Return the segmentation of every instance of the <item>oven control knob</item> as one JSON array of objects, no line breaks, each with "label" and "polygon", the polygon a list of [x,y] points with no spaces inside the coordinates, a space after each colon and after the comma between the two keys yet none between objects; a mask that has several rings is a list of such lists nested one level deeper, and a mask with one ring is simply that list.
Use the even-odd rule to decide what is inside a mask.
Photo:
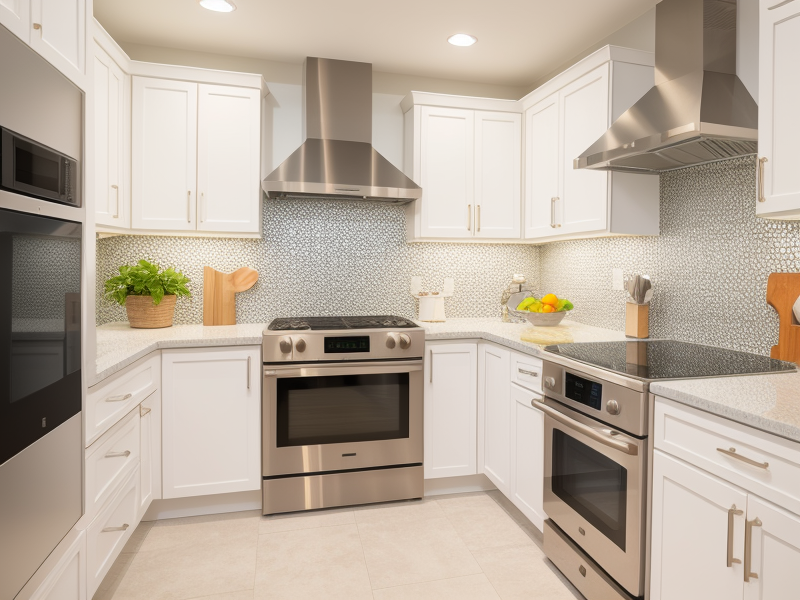
[{"label": "oven control knob", "polygon": [[607,402],[606,409],[607,412],[612,415],[619,415],[621,411],[621,407],[617,401],[612,399]]},{"label": "oven control knob", "polygon": [[555,379],[552,377],[548,377],[544,378],[544,384],[546,388],[553,389],[555,386]]},{"label": "oven control knob", "polygon": [[280,349],[283,354],[288,354],[292,352],[292,339],[288,337],[284,337],[280,339],[279,344]]},{"label": "oven control knob", "polygon": [[411,345],[411,337],[406,334],[400,334],[399,339],[399,344],[401,349],[408,349]]},{"label": "oven control knob", "polygon": [[295,349],[299,352],[304,352],[306,348],[306,343],[304,339],[300,338],[295,344]]},{"label": "oven control knob", "polygon": [[398,339],[398,337],[396,333],[389,333],[387,338],[386,343],[387,348],[392,349],[396,347]]}]

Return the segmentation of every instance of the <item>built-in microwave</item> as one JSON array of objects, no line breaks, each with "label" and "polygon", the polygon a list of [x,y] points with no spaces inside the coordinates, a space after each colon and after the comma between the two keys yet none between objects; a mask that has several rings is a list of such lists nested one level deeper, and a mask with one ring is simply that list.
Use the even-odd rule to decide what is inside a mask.
[{"label": "built-in microwave", "polygon": [[4,127],[0,127],[0,189],[41,199],[79,207],[81,203],[79,189],[80,173],[78,169],[78,161],[33,140],[16,133]]}]

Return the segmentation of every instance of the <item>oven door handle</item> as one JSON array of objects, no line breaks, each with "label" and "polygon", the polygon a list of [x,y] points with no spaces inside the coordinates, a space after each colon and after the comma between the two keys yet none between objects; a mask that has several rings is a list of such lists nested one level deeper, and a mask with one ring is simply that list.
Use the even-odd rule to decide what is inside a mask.
[{"label": "oven door handle", "polygon": [[308,377],[354,375],[408,373],[422,371],[423,367],[422,364],[406,364],[397,365],[391,364],[386,365],[334,367],[308,367],[281,369],[270,368],[269,366],[264,368],[264,378],[274,377],[276,378],[295,377]]},{"label": "oven door handle", "polygon": [[635,456],[639,453],[637,446],[615,438],[606,434],[601,430],[589,426],[581,423],[567,416],[536,399],[531,402],[533,407],[539,409],[547,415],[563,425],[579,432],[600,443],[629,455]]}]

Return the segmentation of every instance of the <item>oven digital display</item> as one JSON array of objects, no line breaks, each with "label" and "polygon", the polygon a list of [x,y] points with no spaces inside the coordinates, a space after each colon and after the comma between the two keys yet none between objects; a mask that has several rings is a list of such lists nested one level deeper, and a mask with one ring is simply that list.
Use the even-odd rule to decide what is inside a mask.
[{"label": "oven digital display", "polygon": [[347,337],[324,337],[324,353],[347,353],[370,352],[370,340],[369,336],[349,336]]},{"label": "oven digital display", "polygon": [[570,399],[597,410],[601,409],[602,389],[602,384],[579,377],[569,372],[565,372],[565,396]]}]

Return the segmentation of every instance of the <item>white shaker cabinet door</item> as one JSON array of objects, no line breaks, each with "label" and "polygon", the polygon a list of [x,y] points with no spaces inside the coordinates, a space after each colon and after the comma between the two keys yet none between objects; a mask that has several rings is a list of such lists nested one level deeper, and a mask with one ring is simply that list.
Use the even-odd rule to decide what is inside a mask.
[{"label": "white shaker cabinet door", "polygon": [[475,238],[509,238],[518,239],[520,235],[521,161],[521,114],[513,113],[475,111]]},{"label": "white shaker cabinet door", "polygon": [[164,350],[162,356],[162,436],[163,498],[175,498],[261,489],[261,439],[260,412],[261,406],[260,347],[185,350],[181,351]]},{"label": "white shaker cabinet door", "polygon": [[161,391],[160,388],[143,401],[139,408],[140,418],[140,472],[141,486],[139,514],[139,519],[144,515],[153,500],[162,498],[161,485],[162,481],[161,456]]},{"label": "white shaker cabinet door", "polygon": [[483,441],[482,451],[478,453],[483,460],[480,469],[505,495],[509,495],[510,483],[510,438],[511,428],[509,395],[510,391],[509,375],[510,371],[510,354],[508,350],[487,344],[481,344],[479,348],[478,371],[478,407],[482,412],[479,418],[479,440]]},{"label": "white shaker cabinet door", "polygon": [[561,120],[561,193],[555,208],[559,234],[586,233],[605,230],[607,226],[608,198],[608,172],[588,169],[573,169],[573,161],[598,139],[609,127],[609,64],[604,64],[573,82],[559,92]]},{"label": "white shaker cabinet door", "polygon": [[132,227],[139,229],[194,230],[196,221],[197,130],[197,83],[140,77],[133,77],[132,124]]},{"label": "white shaker cabinet door", "polygon": [[261,197],[260,162],[260,128],[261,98],[260,90],[254,89],[200,84],[198,100],[198,186],[198,231],[259,232]]},{"label": "white shaker cabinet door", "polygon": [[474,229],[474,110],[422,106],[421,110],[420,139],[420,184],[423,190],[422,203],[422,237],[443,238],[457,238],[472,237]]},{"label": "white shaker cabinet door", "polygon": [[85,0],[31,0],[31,19],[30,44],[39,54],[68,77],[84,88],[86,37],[85,33],[86,19],[85,13],[86,7]]},{"label": "white shaker cabinet door", "polygon": [[512,501],[527,518],[541,531],[546,517],[543,507],[544,455],[544,416],[542,412],[531,405],[532,400],[541,396],[515,385],[511,385],[510,404],[512,426],[511,437],[511,492],[509,496]]},{"label": "white shaker cabinet door", "polygon": [[31,25],[30,0],[0,0],[0,23],[25,42],[29,43],[30,37]]},{"label": "white shaker cabinet door", "polygon": [[[716,477],[656,450],[654,456],[652,527],[651,600],[706,600],[712,598],[736,600],[743,597],[743,554],[747,493]],[[731,540],[729,553],[729,535]]]},{"label": "white shaker cabinet door", "polygon": [[759,159],[764,162],[760,165],[762,176],[758,193],[757,214],[762,217],[800,219],[800,149],[797,142],[800,137],[800,69],[797,64],[800,53],[800,2],[783,2],[779,0],[762,0],[760,6],[758,139]]},{"label": "white shaker cabinet door", "polygon": [[559,112],[558,93],[554,93],[526,111],[526,160],[525,207],[525,238],[532,239],[552,236],[560,232],[555,217],[555,205],[559,192]]},{"label": "white shaker cabinet door", "polygon": [[[74,527],[62,540],[49,556],[24,588],[16,595],[16,600],[87,600],[87,537],[85,532]],[[42,573],[46,573],[41,582],[37,585]]]},{"label": "white shaker cabinet door", "polygon": [[744,584],[745,600],[794,600],[798,595],[797,577],[800,572],[800,516],[795,515],[753,495],[748,495],[747,526],[753,534],[750,536],[751,554],[749,567],[751,574],[749,582]]},{"label": "white shaker cabinet door", "polygon": [[424,401],[424,473],[426,479],[477,474],[477,344],[438,344],[428,343],[426,347]]}]

